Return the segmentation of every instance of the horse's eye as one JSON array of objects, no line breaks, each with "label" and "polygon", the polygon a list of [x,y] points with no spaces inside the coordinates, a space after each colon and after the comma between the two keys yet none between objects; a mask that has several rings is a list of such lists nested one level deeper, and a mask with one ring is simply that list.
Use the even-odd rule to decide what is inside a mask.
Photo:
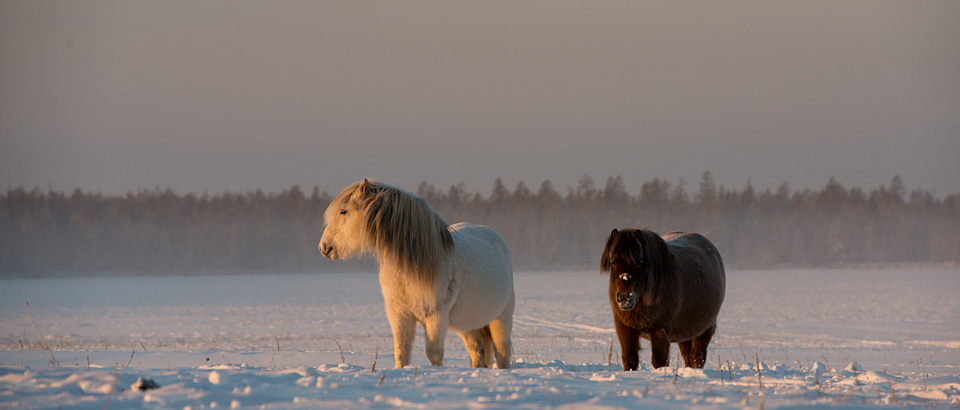
[{"label": "horse's eye", "polygon": [[340,214],[343,215],[347,214],[347,210],[340,210]]}]

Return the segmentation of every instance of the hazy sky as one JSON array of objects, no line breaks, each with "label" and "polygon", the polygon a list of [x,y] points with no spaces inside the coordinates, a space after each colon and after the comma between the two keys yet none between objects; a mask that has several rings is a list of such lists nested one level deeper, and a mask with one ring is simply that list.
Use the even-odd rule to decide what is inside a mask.
[{"label": "hazy sky", "polygon": [[521,179],[534,190],[547,178],[561,191],[589,172],[601,187],[608,176],[623,175],[632,194],[650,178],[683,179],[695,190],[703,171],[712,170],[717,183],[740,190],[750,180],[759,190],[788,181],[792,189],[821,188],[832,175],[842,183],[872,189],[900,174],[909,188],[923,187],[943,196],[960,190],[960,1],[699,1],[695,2],[595,1],[370,2],[358,1],[0,1],[0,181],[7,187],[21,185],[71,191],[74,187],[114,194],[158,186],[182,193],[285,189],[297,183],[307,191],[315,184],[332,192],[355,180],[370,176],[412,190],[424,179],[443,189],[464,181],[469,191],[488,193],[498,175],[511,188]]}]

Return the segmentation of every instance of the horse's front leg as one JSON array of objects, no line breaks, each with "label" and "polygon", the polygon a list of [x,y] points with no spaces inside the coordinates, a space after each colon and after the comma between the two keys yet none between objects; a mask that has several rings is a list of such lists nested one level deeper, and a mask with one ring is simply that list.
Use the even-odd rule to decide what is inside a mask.
[{"label": "horse's front leg", "polygon": [[426,337],[426,354],[432,366],[443,366],[444,347],[444,343],[449,324],[449,317],[445,314],[438,313],[428,317],[422,322],[425,329]]},{"label": "horse's front leg", "polygon": [[637,370],[639,366],[640,335],[639,331],[623,323],[615,317],[614,320],[615,328],[621,347],[621,355],[623,366],[625,371]]},{"label": "horse's front leg", "polygon": [[652,352],[652,357],[651,361],[654,368],[661,368],[669,365],[669,358],[670,342],[666,335],[665,331],[662,329],[658,329],[650,333],[651,348]]},{"label": "horse's front leg", "polygon": [[401,368],[409,364],[411,357],[412,347],[415,336],[416,325],[416,321],[414,317],[395,308],[391,308],[388,303],[387,311],[388,319],[390,323],[394,340],[395,364],[395,368]]}]

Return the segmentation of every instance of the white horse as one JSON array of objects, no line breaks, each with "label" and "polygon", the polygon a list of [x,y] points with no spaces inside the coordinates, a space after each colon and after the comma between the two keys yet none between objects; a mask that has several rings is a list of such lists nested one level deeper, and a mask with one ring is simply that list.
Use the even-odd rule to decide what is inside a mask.
[{"label": "white horse", "polygon": [[453,329],[464,341],[473,367],[486,367],[492,365],[494,354],[498,368],[510,368],[512,319],[515,303],[511,255],[505,242],[495,231],[485,226],[468,223],[459,223],[448,226],[424,199],[401,189],[370,180],[364,179],[345,188],[331,203],[324,213],[326,225],[318,249],[331,260],[375,252],[380,266],[379,279],[387,313],[394,337],[395,365],[399,369],[409,364],[417,322],[426,329],[426,354],[432,366],[443,366],[444,341],[448,328]]}]

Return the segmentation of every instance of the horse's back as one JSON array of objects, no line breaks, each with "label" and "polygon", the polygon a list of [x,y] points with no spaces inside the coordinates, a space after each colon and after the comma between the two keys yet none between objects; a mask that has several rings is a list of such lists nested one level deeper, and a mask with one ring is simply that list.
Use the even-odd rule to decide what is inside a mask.
[{"label": "horse's back", "polygon": [[725,276],[722,258],[716,246],[707,238],[701,234],[693,232],[686,232],[674,231],[661,236],[671,250],[678,259],[678,263],[695,262],[705,265],[717,270],[721,276]]},{"label": "horse's back", "polygon": [[458,234],[467,237],[474,237],[482,240],[489,244],[508,257],[510,256],[509,249],[501,236],[495,231],[487,226],[466,222],[460,222],[449,226],[450,233]]},{"label": "horse's back", "polygon": [[490,270],[497,271],[487,273],[498,273],[510,277],[512,282],[512,260],[509,248],[501,236],[495,231],[487,226],[466,222],[461,222],[452,225],[448,228],[453,236],[457,255],[463,262],[469,261],[486,265],[492,265]]}]

